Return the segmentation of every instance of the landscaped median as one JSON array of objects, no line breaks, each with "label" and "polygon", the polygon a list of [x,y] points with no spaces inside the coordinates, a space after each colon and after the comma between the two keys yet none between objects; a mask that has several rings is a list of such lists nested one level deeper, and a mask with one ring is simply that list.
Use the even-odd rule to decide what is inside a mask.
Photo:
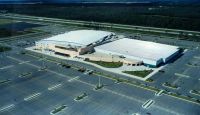
[{"label": "landscaped median", "polygon": [[63,110],[67,107],[66,105],[62,105],[56,108],[52,111],[51,110],[50,114],[55,114]]},{"label": "landscaped median", "polygon": [[[200,64],[196,63],[193,63],[189,62],[185,65],[192,67],[200,67]],[[195,58],[195,57],[194,56],[194,58]]]},{"label": "landscaped median", "polygon": [[85,60],[85,61],[93,63],[99,65],[103,67],[110,68],[118,68],[124,65],[123,64],[122,62],[111,62],[99,61]]},{"label": "landscaped median", "polygon": [[154,80],[150,78],[146,79],[145,81],[150,83],[154,82]]},{"label": "landscaped median", "polygon": [[191,90],[190,93],[194,95],[200,96],[200,91],[195,90]]},{"label": "landscaped median", "polygon": [[[126,84],[138,87],[144,89],[149,90],[154,92],[158,92],[161,91],[161,90],[153,86],[149,86],[136,81],[128,81],[130,80],[120,78],[120,82],[126,83]],[[170,96],[176,98],[186,101],[200,105],[200,101],[199,99],[195,99],[189,96],[179,95],[181,94],[175,93],[164,91],[165,94]],[[112,75],[107,75],[103,73],[97,72],[94,74],[99,75],[105,77],[109,79],[112,79],[117,81],[119,78],[111,76]]]},{"label": "landscaped median", "polygon": [[122,72],[127,74],[136,76],[144,78],[145,77],[151,73],[152,72],[154,71],[152,70],[144,70],[142,71],[122,71]]},{"label": "landscaped median", "polygon": [[200,100],[198,99],[196,99],[188,95],[189,96],[182,95],[178,93],[174,93],[165,91],[164,93],[169,96],[183,100],[193,103],[200,105]]},{"label": "landscaped median", "polygon": [[176,85],[171,84],[167,82],[163,83],[163,86],[166,87],[173,89],[177,89],[180,88]]},{"label": "landscaped median", "polygon": [[29,77],[33,74],[30,72],[23,72],[25,73],[21,73],[19,76],[19,78],[22,78]]},{"label": "landscaped median", "polygon": [[78,96],[73,100],[77,101],[80,101],[88,96],[87,93],[84,93]]},{"label": "landscaped median", "polygon": [[129,85],[135,86],[143,89],[149,90],[154,92],[158,92],[159,90],[159,89],[152,86],[149,86],[145,84],[135,81],[131,80],[131,81],[127,79],[115,77],[101,72],[95,72],[94,74],[98,76],[100,76],[110,79],[117,81],[114,83],[125,83]]},{"label": "landscaped median", "polygon": [[0,85],[5,84],[11,82],[11,80],[7,79],[8,80],[4,80],[0,81]]}]

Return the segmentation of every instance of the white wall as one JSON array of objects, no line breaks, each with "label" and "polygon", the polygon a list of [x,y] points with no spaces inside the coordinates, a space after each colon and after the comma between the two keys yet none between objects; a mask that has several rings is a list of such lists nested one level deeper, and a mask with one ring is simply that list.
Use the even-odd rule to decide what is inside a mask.
[{"label": "white wall", "polygon": [[[156,65],[159,64],[160,61],[162,61],[162,59],[156,60],[145,59],[143,58],[133,56],[127,55],[123,55],[124,56],[129,59],[137,60],[140,61],[144,61],[142,62],[150,65],[158,66]],[[122,55],[122,54],[121,54],[114,52],[107,51],[96,48],[95,47],[95,51],[100,53],[104,53],[110,55],[120,55],[118,56]]]}]

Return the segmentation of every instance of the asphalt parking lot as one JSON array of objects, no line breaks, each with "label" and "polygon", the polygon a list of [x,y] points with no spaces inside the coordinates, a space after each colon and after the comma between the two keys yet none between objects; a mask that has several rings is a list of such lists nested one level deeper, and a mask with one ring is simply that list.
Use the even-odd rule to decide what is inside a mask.
[{"label": "asphalt parking lot", "polygon": [[[20,53],[22,49],[29,46],[32,44],[21,47],[18,45],[20,41],[24,41],[28,40],[32,42],[58,33],[58,29],[61,25],[47,25],[38,29],[44,29],[50,33],[47,35],[42,35],[38,37],[27,36],[25,40],[22,37],[18,42],[12,41],[7,44],[12,45],[13,49],[12,51],[4,53],[0,53],[0,81],[7,81],[0,84],[0,114],[5,115],[27,115],[31,113],[31,115],[48,115],[56,108],[64,104],[67,107],[58,113],[58,115],[132,115],[135,113],[142,115],[164,115],[198,115],[200,112],[200,105],[179,99],[166,95],[156,96],[155,92],[123,83],[116,83],[116,81],[100,76],[101,82],[104,86],[103,88],[96,91],[94,89],[99,82],[99,76],[93,74],[89,75],[80,72],[72,68],[65,68],[56,63],[52,62],[28,55],[24,55]],[[200,59],[199,60],[200,49],[196,48],[199,44],[195,44],[181,57],[174,62],[169,64],[164,68],[165,72],[156,74],[151,78],[155,81],[151,83],[128,78],[125,78],[159,88],[179,93],[183,95],[188,95],[200,100],[200,96],[194,95],[190,93],[190,90],[200,90],[200,73],[199,69]],[[78,62],[70,61],[64,61],[73,65],[78,65],[89,69],[93,69],[122,78],[125,77],[101,70],[90,65],[83,64]],[[166,82],[179,86],[179,89],[173,89],[162,85]],[[155,102],[147,108],[143,108],[142,105],[149,100],[153,100]],[[72,27],[62,26],[62,32],[77,29],[77,27]],[[88,95],[80,101],[76,101],[73,99],[84,93]],[[186,42],[182,41],[179,45],[184,44],[184,46],[190,46],[191,42]],[[162,38],[159,42],[164,43],[168,41]],[[174,43],[173,39],[169,39],[170,43]],[[40,69],[45,66],[48,68],[44,70]],[[61,63],[64,60],[60,60]]]},{"label": "asphalt parking lot", "polygon": [[[130,115],[128,114],[136,113],[145,114],[150,113],[158,115],[161,113],[168,115],[173,114],[185,114],[186,112],[194,114],[199,112],[199,106],[194,104],[175,99],[164,95],[159,97],[156,97],[154,92],[149,91],[128,85],[123,83],[117,84],[112,80],[104,78],[101,78],[101,82],[106,86],[104,88],[97,91],[94,90],[94,88],[98,82],[98,77],[94,75],[86,75],[71,68],[68,69],[64,68],[57,64],[51,62],[45,61],[44,64],[49,67],[47,71],[38,71],[39,68],[43,66],[43,61],[39,58],[35,58],[28,55],[16,54],[11,54],[1,57],[6,61],[2,62],[6,65],[14,65],[11,67],[1,69],[1,80],[10,78],[11,82],[0,85],[1,90],[0,92],[1,96],[0,101],[0,113],[9,115],[24,114],[31,113],[36,115],[41,114],[49,114],[55,107],[64,104],[68,107],[59,113],[64,115],[68,114],[81,115],[79,114],[88,115],[97,114],[101,115],[103,114],[107,115],[114,114],[119,114],[117,115],[125,114]],[[74,101],[75,96],[85,92],[89,95],[84,99],[79,102]],[[156,102],[147,109],[142,108],[142,104],[145,103],[148,99],[152,99]],[[24,72],[31,72],[31,75],[23,78],[19,77],[20,73]],[[187,111],[184,110],[183,108],[187,108]],[[191,111],[188,111],[189,107]],[[176,106],[176,109],[173,108]],[[77,77],[77,79],[73,78]]]},{"label": "asphalt parking lot", "polygon": [[[177,92],[181,93],[182,94],[189,95],[193,96],[188,92],[191,90],[199,90],[200,82],[199,78],[200,72],[199,70],[200,68],[199,66],[196,66],[188,65],[189,62],[194,61],[196,62],[194,63],[199,63],[200,61],[200,60],[193,58],[196,56],[200,53],[200,51],[196,49],[192,49],[194,50],[189,50],[180,58],[173,63],[169,64],[164,70],[165,70],[165,73],[158,73],[151,78],[156,79],[156,83],[158,87],[170,90],[174,90]],[[165,82],[168,82],[172,84],[176,85],[180,88],[176,89],[172,89],[161,86],[163,85],[161,84]]]}]

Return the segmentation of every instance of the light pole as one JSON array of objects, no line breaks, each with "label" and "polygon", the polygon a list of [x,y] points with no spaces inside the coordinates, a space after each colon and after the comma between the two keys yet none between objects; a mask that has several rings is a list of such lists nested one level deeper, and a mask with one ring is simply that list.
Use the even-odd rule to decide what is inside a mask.
[{"label": "light pole", "polygon": [[45,66],[45,57],[43,53],[43,60],[42,58],[43,66],[44,68]]},{"label": "light pole", "polygon": [[2,45],[0,43],[0,46],[2,49],[1,48],[2,52],[0,52],[1,54],[2,59],[3,57],[3,50],[4,50]]},{"label": "light pole", "polygon": [[99,75],[98,83],[94,89],[97,90],[101,89],[102,87],[103,89],[103,84],[101,84],[101,80]]},{"label": "light pole", "polygon": [[[46,54],[42,54],[42,68],[46,67],[45,66],[45,63],[44,60],[45,62],[44,58],[45,60],[44,55]],[[42,51],[42,53],[45,53],[44,48],[46,46],[43,46]]]},{"label": "light pole", "polygon": [[99,88],[101,86],[101,82],[100,84],[101,81],[99,80],[101,80],[99,75],[99,79],[98,86]]},{"label": "light pole", "polygon": [[111,55],[112,57],[112,62],[114,62],[114,60],[113,57],[114,58],[112,54]]},{"label": "light pole", "polygon": [[3,56],[2,57],[7,55],[5,53],[5,49],[4,45],[2,45],[3,49],[3,55],[2,53]]}]

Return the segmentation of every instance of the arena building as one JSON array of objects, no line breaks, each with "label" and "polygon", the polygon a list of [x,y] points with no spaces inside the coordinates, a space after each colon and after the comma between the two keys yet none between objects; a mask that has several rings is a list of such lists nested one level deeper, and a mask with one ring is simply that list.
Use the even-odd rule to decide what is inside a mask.
[{"label": "arena building", "polygon": [[88,30],[79,30],[75,31],[71,31],[63,34],[58,35],[45,39],[41,40],[36,42],[36,49],[45,50],[50,50],[56,53],[57,54],[73,57],[84,54],[93,52],[96,45],[100,45],[105,43],[109,41],[115,37],[115,34],[111,32],[102,31]]},{"label": "arena building", "polygon": [[73,57],[78,57],[82,58],[96,61],[115,62],[123,62],[124,64],[136,66],[143,64],[149,66],[157,67],[158,66],[162,64],[166,63],[173,58],[176,57],[179,52],[179,48],[175,46],[168,45],[152,42],[138,40],[126,38],[120,38],[113,33],[111,32],[91,30],[75,30],[77,31],[72,31],[45,39],[36,42],[36,49],[39,50],[49,50],[55,53],[56,54]]},{"label": "arena building", "polygon": [[121,39],[108,43],[95,47],[95,51],[97,52],[104,53],[110,55],[117,55],[120,57],[121,57],[134,60],[141,60],[146,65],[155,67],[160,65],[161,64],[166,63],[173,58],[179,53],[179,48],[175,46],[168,45],[152,42],[138,40],[132,39],[125,38]]}]

